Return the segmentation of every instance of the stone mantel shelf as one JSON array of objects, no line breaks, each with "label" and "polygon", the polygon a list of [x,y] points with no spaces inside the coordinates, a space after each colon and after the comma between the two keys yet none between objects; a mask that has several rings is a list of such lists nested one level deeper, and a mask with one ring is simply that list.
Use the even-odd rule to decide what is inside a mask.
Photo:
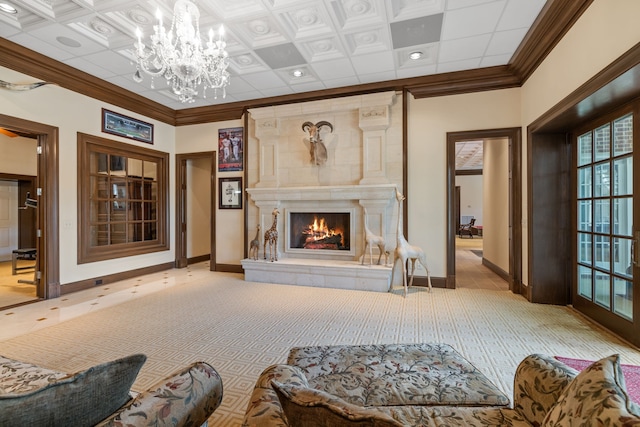
[{"label": "stone mantel shelf", "polygon": [[310,200],[316,201],[331,200],[383,200],[387,201],[395,197],[397,186],[394,184],[374,184],[370,185],[317,186],[297,187],[261,187],[247,188],[247,192],[255,202],[305,201]]}]

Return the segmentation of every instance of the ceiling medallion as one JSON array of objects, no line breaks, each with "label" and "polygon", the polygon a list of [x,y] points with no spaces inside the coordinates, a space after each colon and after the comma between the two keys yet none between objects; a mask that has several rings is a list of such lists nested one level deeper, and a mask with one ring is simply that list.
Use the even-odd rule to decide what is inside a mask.
[{"label": "ceiling medallion", "polygon": [[149,47],[142,43],[142,33],[140,29],[136,29],[137,41],[134,46],[137,63],[137,69],[133,77],[135,82],[142,82],[141,70],[152,77],[163,77],[182,103],[193,103],[198,93],[199,87],[203,85],[203,97],[206,98],[206,88],[213,88],[216,99],[218,89],[222,89],[223,97],[227,97],[225,87],[229,84],[229,74],[227,70],[229,59],[224,38],[224,28],[220,26],[218,38],[214,41],[214,30],[210,29],[208,42],[203,46],[200,35],[199,24],[200,13],[193,1],[179,0],[175,3],[171,27],[167,30],[163,25],[162,16],[159,8],[157,14],[158,24],[153,26],[154,32]]}]

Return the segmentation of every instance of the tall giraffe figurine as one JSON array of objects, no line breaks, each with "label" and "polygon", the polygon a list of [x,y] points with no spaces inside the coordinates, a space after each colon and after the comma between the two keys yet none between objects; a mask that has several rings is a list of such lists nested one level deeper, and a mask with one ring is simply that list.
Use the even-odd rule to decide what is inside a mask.
[{"label": "tall giraffe figurine", "polygon": [[[412,245],[408,243],[403,234],[402,223],[402,202],[406,197],[396,190],[396,198],[398,202],[397,240],[394,256],[394,263],[392,271],[391,283],[393,283],[393,273],[395,270],[395,264],[400,260],[403,273],[403,278],[404,294],[406,298],[408,291],[408,287],[412,286],[415,268],[416,259],[422,264],[426,271],[427,275],[429,292],[431,292],[432,288],[429,269],[427,265],[426,257],[424,252],[421,248]],[[411,278],[407,287],[407,261],[411,260]]]},{"label": "tall giraffe figurine", "polygon": [[279,212],[277,208],[275,208],[272,213],[274,217],[274,220],[272,225],[269,229],[265,231],[264,238],[264,259],[267,260],[266,255],[267,243],[269,246],[270,258],[270,262],[277,261],[277,242],[278,238],[277,223],[277,219]]},{"label": "tall giraffe figurine", "polygon": [[381,258],[384,253],[385,259],[385,266],[388,261],[388,256],[389,254],[386,248],[384,237],[376,235],[368,228],[367,213],[366,207],[364,210],[364,219],[365,245],[361,263],[363,265],[367,250],[367,246],[369,248],[370,260],[370,265],[372,265],[372,261],[373,257],[372,248],[374,245],[378,247],[379,251],[379,255],[378,259],[377,264],[380,265]]},{"label": "tall giraffe figurine", "polygon": [[260,229],[261,229],[260,225],[257,225],[257,231],[254,239],[250,241],[250,246],[249,257],[253,259],[253,260],[257,260],[259,255],[259,243]]}]

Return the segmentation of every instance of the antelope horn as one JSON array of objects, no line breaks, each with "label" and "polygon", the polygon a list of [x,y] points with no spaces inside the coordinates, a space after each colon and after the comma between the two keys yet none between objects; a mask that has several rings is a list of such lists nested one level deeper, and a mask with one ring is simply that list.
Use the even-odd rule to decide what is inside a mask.
[{"label": "antelope horn", "polygon": [[330,122],[326,121],[320,121],[316,123],[316,127],[319,128],[326,126],[330,128],[331,132],[333,132],[333,126]]},{"label": "antelope horn", "polygon": [[314,126],[312,122],[307,121],[302,124],[302,129],[305,131],[307,131],[309,127],[310,127]]}]

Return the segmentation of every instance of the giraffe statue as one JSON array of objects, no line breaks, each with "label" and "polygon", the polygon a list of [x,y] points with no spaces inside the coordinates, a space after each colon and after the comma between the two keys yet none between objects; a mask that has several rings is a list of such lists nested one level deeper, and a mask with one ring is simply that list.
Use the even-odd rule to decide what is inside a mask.
[{"label": "giraffe statue", "polygon": [[266,261],[266,254],[267,244],[269,245],[270,261],[277,261],[277,242],[278,238],[277,223],[277,219],[279,212],[277,208],[275,208],[272,213],[274,217],[273,225],[265,232],[264,237],[264,258]]},{"label": "giraffe statue", "polygon": [[385,265],[387,264],[389,252],[386,250],[385,239],[381,236],[376,235],[368,228],[367,213],[366,207],[364,209],[364,219],[365,245],[361,263],[363,266],[364,262],[364,259],[366,255],[367,247],[369,248],[370,260],[370,265],[372,265],[372,261],[373,257],[372,248],[375,244],[379,249],[379,255],[378,259],[377,264],[380,265],[381,258],[384,253],[385,259]]},{"label": "giraffe statue", "polygon": [[[393,274],[395,270],[396,261],[400,261],[403,273],[403,278],[404,294],[406,298],[408,290],[412,285],[414,274],[416,261],[420,262],[426,270],[429,290],[431,292],[432,288],[429,269],[427,265],[426,257],[424,252],[421,248],[409,244],[403,235],[402,222],[402,202],[406,197],[396,190],[396,198],[398,202],[397,240],[394,256],[394,263],[392,271],[391,283],[393,283]],[[407,261],[411,260],[411,278],[407,286]]]},{"label": "giraffe statue", "polygon": [[257,260],[259,255],[259,241],[260,229],[261,229],[260,225],[257,225],[257,231],[254,239],[250,241],[250,246],[249,257],[253,259],[253,260]]}]

